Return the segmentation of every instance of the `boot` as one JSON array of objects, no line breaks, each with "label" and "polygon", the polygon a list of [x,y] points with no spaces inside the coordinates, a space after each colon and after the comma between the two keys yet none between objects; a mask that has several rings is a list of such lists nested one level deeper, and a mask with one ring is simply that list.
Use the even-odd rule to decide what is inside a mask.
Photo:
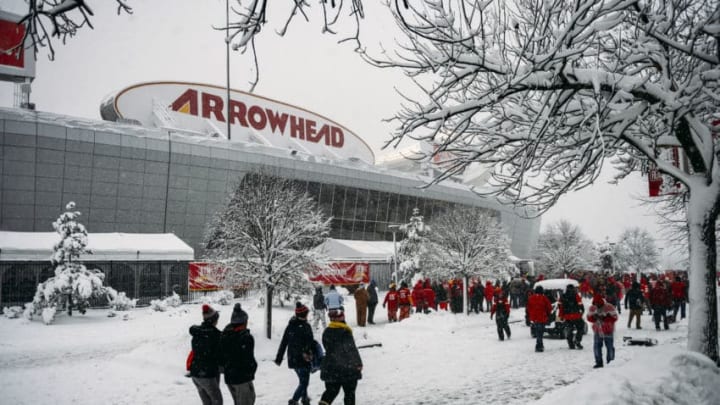
[{"label": "boot", "polygon": [[298,402],[294,400],[290,399],[288,402],[288,405],[298,405]]}]

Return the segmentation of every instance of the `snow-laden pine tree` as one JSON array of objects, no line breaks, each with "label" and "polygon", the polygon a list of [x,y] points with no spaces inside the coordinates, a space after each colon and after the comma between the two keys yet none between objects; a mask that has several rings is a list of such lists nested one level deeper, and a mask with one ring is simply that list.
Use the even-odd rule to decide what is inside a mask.
[{"label": "snow-laden pine tree", "polygon": [[205,259],[226,268],[225,284],[229,286],[249,283],[265,292],[266,337],[270,340],[272,328],[272,305],[274,294],[284,295],[311,294],[313,290],[306,272],[316,267],[325,265],[327,258],[320,252],[314,249],[325,240],[329,232],[330,219],[326,219],[314,200],[290,181],[265,174],[247,174],[237,186],[225,207],[217,213],[207,232]]},{"label": "snow-laden pine tree", "polygon": [[430,229],[424,222],[424,220],[418,208],[414,208],[408,223],[400,225],[399,229],[404,233],[404,239],[399,242],[398,247],[398,265],[397,274],[393,275],[398,282],[404,281],[410,283],[412,278],[422,267],[422,257],[426,248],[427,235],[431,233]]},{"label": "snow-laden pine tree", "polygon": [[552,277],[564,277],[579,270],[587,270],[592,266],[593,258],[593,244],[582,232],[580,228],[566,220],[561,220],[549,225],[540,235],[534,256],[536,269],[547,276]]},{"label": "snow-laden pine tree", "polygon": [[640,273],[648,271],[656,272],[659,261],[659,254],[655,244],[654,238],[650,235],[648,231],[637,227],[631,227],[623,231],[616,246],[618,251],[614,258],[618,268],[623,269],[627,272]]},{"label": "snow-laden pine tree", "polygon": [[78,221],[81,213],[75,210],[75,202],[69,202],[66,206],[66,210],[52,225],[61,238],[54,246],[51,261],[55,268],[53,276],[38,285],[33,301],[26,306],[28,316],[41,315],[44,322],[49,325],[54,319],[57,311],[66,309],[70,316],[74,307],[83,315],[89,306],[91,298],[107,298],[111,301],[117,297],[117,293],[114,289],[103,286],[104,274],[98,270],[88,269],[78,260],[82,254],[92,254],[87,248],[88,240],[88,234],[85,226]]},{"label": "snow-laden pine tree", "polygon": [[[480,208],[468,207],[462,207],[447,211],[433,219],[431,223],[432,231],[428,234],[427,247],[423,257],[424,261],[423,275],[437,279],[444,280],[458,277],[463,278],[466,287],[470,278],[477,277],[484,279],[503,279],[510,276],[510,270],[513,266],[510,260],[511,254],[509,237],[497,218],[487,211]],[[468,308],[466,290],[463,295],[465,304],[462,308]]]}]

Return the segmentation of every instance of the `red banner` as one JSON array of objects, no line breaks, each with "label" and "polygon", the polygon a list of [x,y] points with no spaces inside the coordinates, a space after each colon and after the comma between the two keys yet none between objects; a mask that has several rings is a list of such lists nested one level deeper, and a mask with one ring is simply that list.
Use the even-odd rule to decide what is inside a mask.
[{"label": "red banner", "polygon": [[189,265],[189,271],[188,275],[189,279],[189,291],[215,291],[223,289],[222,287],[225,277],[226,269],[218,265],[212,263],[196,262],[191,262]]},{"label": "red banner", "polygon": [[309,280],[313,282],[319,282],[324,284],[347,285],[363,283],[369,283],[370,277],[370,267],[368,262],[333,262],[325,269],[316,271],[310,274]]},{"label": "red banner", "polygon": [[[21,46],[25,33],[25,26],[14,22],[0,19],[0,65],[10,66],[18,68],[24,68],[24,51],[23,46]],[[11,48],[13,52],[8,52]]]},{"label": "red banner", "polygon": [[[649,197],[655,197],[665,195],[682,193],[683,188],[682,184],[670,176],[661,173],[655,165],[651,163],[649,163],[648,177]],[[660,158],[671,163],[676,167],[681,168],[680,149],[676,146],[664,147],[660,149]]]}]

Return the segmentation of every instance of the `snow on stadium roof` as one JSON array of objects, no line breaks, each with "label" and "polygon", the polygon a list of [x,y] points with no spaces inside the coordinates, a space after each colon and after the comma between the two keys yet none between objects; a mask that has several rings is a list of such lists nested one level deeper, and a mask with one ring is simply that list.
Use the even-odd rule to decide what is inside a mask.
[{"label": "snow on stadium roof", "polygon": [[[187,261],[194,260],[194,250],[174,234],[111,233],[88,233],[88,247],[94,254],[81,256],[80,261],[142,261],[153,260],[176,261]],[[60,240],[60,236],[54,232],[20,232],[0,231],[0,261],[49,261],[53,251],[53,245]]]}]

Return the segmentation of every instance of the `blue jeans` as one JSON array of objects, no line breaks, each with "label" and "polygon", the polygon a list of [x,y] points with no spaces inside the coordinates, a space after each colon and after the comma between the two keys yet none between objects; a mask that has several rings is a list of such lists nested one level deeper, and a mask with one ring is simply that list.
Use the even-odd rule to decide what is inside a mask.
[{"label": "blue jeans", "polygon": [[604,343],[607,351],[607,363],[611,362],[615,358],[614,340],[614,336],[601,336],[598,334],[594,334],[594,341],[593,348],[595,359],[596,364],[603,365],[602,349]]},{"label": "blue jeans", "polygon": [[532,326],[536,339],[536,349],[540,349],[544,348],[543,341],[543,337],[545,329],[545,324],[537,323],[533,323]]},{"label": "blue jeans", "polygon": [[291,400],[298,401],[308,397],[307,390],[309,385],[310,373],[311,372],[310,368],[298,368],[294,370],[297,375],[299,380],[299,384],[294,393]]}]

